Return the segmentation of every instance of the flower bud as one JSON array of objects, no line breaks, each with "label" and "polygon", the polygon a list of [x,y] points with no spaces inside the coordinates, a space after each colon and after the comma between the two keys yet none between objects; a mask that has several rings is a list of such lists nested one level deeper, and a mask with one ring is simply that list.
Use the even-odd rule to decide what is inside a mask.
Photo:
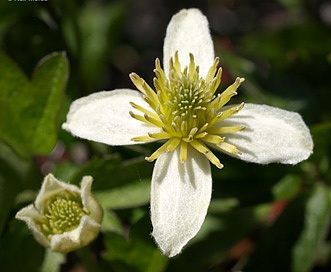
[{"label": "flower bud", "polygon": [[103,213],[102,209],[91,193],[91,187],[93,179],[91,176],[84,176],[81,182],[81,188],[57,180],[51,173],[45,177],[40,191],[33,205],[31,204],[17,212],[16,218],[26,222],[36,240],[42,245],[46,247],[50,247],[52,250],[65,253],[82,247],[88,244],[97,237],[100,230],[100,225],[103,217]]}]

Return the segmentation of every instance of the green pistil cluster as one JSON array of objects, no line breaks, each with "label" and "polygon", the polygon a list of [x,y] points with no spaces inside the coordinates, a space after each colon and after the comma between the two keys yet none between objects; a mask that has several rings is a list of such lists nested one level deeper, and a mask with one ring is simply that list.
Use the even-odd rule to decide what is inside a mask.
[{"label": "green pistil cluster", "polygon": [[221,68],[217,69],[219,60],[217,57],[214,63],[207,73],[206,78],[201,78],[199,74],[199,66],[196,66],[193,54],[190,54],[190,64],[182,71],[178,56],[178,51],[170,61],[169,78],[167,78],[160,65],[160,61],[156,58],[156,63],[154,83],[155,91],[141,78],[135,73],[130,74],[131,79],[135,85],[143,94],[145,100],[153,110],[153,112],[131,102],[132,107],[143,113],[143,116],[130,112],[131,116],[138,120],[160,128],[160,132],[134,138],[133,140],[144,142],[159,140],[168,140],[149,157],[145,160],[152,161],[159,157],[163,152],[172,152],[175,148],[180,147],[180,161],[185,162],[187,158],[187,150],[189,145],[205,155],[213,164],[220,168],[224,167],[218,159],[205,144],[216,145],[227,152],[240,154],[236,147],[226,142],[223,134],[233,133],[245,128],[241,126],[231,126],[229,127],[221,126],[221,121],[238,112],[244,105],[235,106],[222,111],[220,110],[236,93],[237,89],[244,79],[239,78],[221,94],[215,94],[216,91],[221,81],[221,76],[222,72]]},{"label": "green pistil cluster", "polygon": [[43,206],[40,210],[41,218],[37,225],[40,231],[49,239],[51,239],[52,235],[59,234],[70,231],[78,227],[80,223],[82,216],[90,212],[84,208],[82,202],[80,195],[78,193],[67,191],[65,190],[51,196],[45,201]]}]

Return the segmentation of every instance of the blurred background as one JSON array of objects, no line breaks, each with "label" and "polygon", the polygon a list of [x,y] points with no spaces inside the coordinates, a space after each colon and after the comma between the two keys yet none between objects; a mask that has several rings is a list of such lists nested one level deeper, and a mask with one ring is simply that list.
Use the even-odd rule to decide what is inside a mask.
[{"label": "blurred background", "polygon": [[[331,132],[330,82],[331,70],[331,0],[251,0],[241,1],[229,0],[187,1],[181,0],[63,1],[59,0],[37,1],[20,1],[8,0],[0,2],[0,263],[3,271],[135,271],[139,272],[176,271],[189,271],[324,272],[331,271],[330,219],[331,215],[331,174],[330,170]],[[163,42],[167,25],[173,15],[181,8],[198,7],[208,18],[216,52],[224,71],[220,91],[232,83],[237,76],[247,78],[232,103],[247,102],[270,105],[300,113],[311,130],[314,141],[314,154],[306,161],[294,166],[272,164],[264,166],[242,162],[223,155],[218,156],[225,167],[221,171],[213,167],[213,199],[205,222],[199,233],[184,249],[183,253],[171,259],[162,256],[150,235],[149,202],[150,179],[154,164],[143,161],[159,144],[153,144],[129,147],[112,147],[75,138],[60,129],[72,101],[97,91],[119,88],[135,88],[127,75],[134,71],[152,85],[155,57],[162,59]],[[54,253],[37,244],[25,224],[14,219],[17,210],[34,201],[44,176],[51,172],[62,180],[78,185],[83,175],[92,175],[95,179],[93,190],[104,209],[105,215],[100,235],[90,246],[65,255]],[[67,61],[55,61],[47,66],[44,57],[60,51]],[[51,72],[56,65],[59,75]]]}]

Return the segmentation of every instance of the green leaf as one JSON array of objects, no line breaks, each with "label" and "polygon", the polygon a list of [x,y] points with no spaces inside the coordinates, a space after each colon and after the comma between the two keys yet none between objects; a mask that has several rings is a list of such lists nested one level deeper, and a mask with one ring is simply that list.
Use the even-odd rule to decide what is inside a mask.
[{"label": "green leaf", "polygon": [[305,204],[308,198],[307,194],[301,195],[291,201],[279,217],[270,228],[268,228],[257,245],[256,249],[250,257],[249,262],[243,270],[246,272],[265,271],[272,272],[291,272],[291,254],[293,246],[297,240],[302,230],[303,226],[305,208]]},{"label": "green leaf", "polygon": [[307,192],[298,196],[289,203],[283,212],[273,224],[264,234],[256,248],[244,270],[246,272],[264,271],[273,272],[302,272],[309,271],[314,263],[316,256],[319,251],[319,247],[326,233],[330,219],[331,209],[329,197],[326,188],[318,183],[311,192]]},{"label": "green leaf", "polygon": [[[243,42],[244,47],[246,52],[264,58],[271,60],[273,65],[278,67],[276,68],[282,68],[298,61],[302,61],[303,64],[314,61],[314,62],[319,61],[322,56],[323,60],[329,52],[329,50],[331,43],[328,31],[315,23],[310,22],[306,22],[301,24],[293,24],[293,25],[281,28],[268,29],[264,28],[260,31],[255,31],[246,36]],[[319,67],[315,69],[320,69],[323,64],[319,62]],[[294,54],[295,57],[289,58],[290,53]],[[323,41],[325,43],[317,43],[316,40]]]},{"label": "green leaf", "polygon": [[102,222],[102,230],[106,231],[113,232],[120,234],[124,234],[124,229],[121,222],[119,218],[114,212],[110,211],[105,211],[104,209],[104,216]]},{"label": "green leaf", "polygon": [[118,2],[108,4],[103,6],[97,5],[93,2],[89,2],[82,11],[79,21],[82,33],[82,44],[81,65],[83,74],[83,78],[88,79],[88,87],[93,88],[96,84],[101,74],[105,75],[106,67],[110,54],[118,38],[121,26],[124,21],[125,8],[125,4]]},{"label": "green leaf", "polygon": [[64,53],[54,53],[47,56],[40,61],[36,68],[31,81],[30,82],[27,78],[13,62],[0,51],[0,109],[0,139],[10,145],[19,154],[26,157],[33,154],[47,154],[52,150],[56,143],[58,129],[56,119],[59,113],[63,95],[68,76],[68,65],[66,57]]},{"label": "green leaf", "polygon": [[[287,168],[279,164],[271,164],[266,167],[262,165],[254,164],[248,164],[242,161],[227,156],[223,156],[222,163],[227,166],[221,171],[212,168],[213,184],[213,195],[219,196],[223,199],[234,198],[239,201],[241,206],[261,204],[271,202],[274,198],[272,190],[274,185],[286,174]],[[237,170],[241,168],[241,172]]]},{"label": "green leaf", "polygon": [[38,97],[38,102],[42,103],[41,105],[38,103],[40,116],[36,123],[35,129],[33,133],[33,149],[41,153],[48,153],[54,146],[56,142],[56,132],[55,121],[61,105],[63,93],[68,77],[68,63],[64,53],[56,53],[47,56],[41,60],[35,71],[32,81],[35,91],[34,95]]},{"label": "green leaf", "polygon": [[331,149],[331,141],[330,137],[331,131],[331,123],[329,120],[328,122],[320,123],[312,127],[311,130],[314,141],[315,148],[314,149],[314,153],[311,158],[315,161],[317,161],[321,160],[324,156],[329,156]]},{"label": "green leaf", "polygon": [[327,188],[321,185],[317,185],[311,195],[306,205],[305,217],[304,226],[303,230],[299,238],[294,247],[292,254],[292,272],[308,272],[312,267],[316,258],[317,253],[320,246],[327,233],[330,221],[331,210],[331,206],[328,193]]},{"label": "green leaf", "polygon": [[128,239],[122,236],[115,234],[107,234],[105,238],[105,244],[107,249],[104,255],[105,260],[109,261],[114,272],[124,272],[128,271],[137,272],[159,272],[164,271],[168,258],[162,255],[153,241],[150,235],[150,225],[149,218],[145,217],[133,226],[129,234]]},{"label": "green leaf", "polygon": [[[78,59],[79,63],[78,67],[81,78],[85,88],[90,91],[96,88],[102,80],[110,75],[106,73],[108,63],[114,47],[118,40],[124,20],[127,7],[126,3],[118,1],[103,5],[93,1],[88,1],[81,9],[76,11],[68,12],[67,17],[64,22],[64,34],[67,40],[68,44],[72,51]],[[75,16],[78,18],[73,18]]]},{"label": "green leaf", "polygon": [[94,194],[96,198],[104,209],[118,209],[134,207],[144,205],[148,203],[150,198],[150,179],[145,179],[132,183],[109,190],[97,191]]},{"label": "green leaf", "polygon": [[25,271],[29,272],[35,271],[39,271],[39,268],[43,260],[45,249],[35,241],[30,231],[27,227],[26,224],[17,220],[13,220],[8,226],[8,230],[2,238],[1,236],[0,251],[0,255],[1,271],[3,267],[5,271]]},{"label": "green leaf", "polygon": [[272,190],[274,197],[275,201],[280,201],[289,199],[299,192],[301,183],[300,177],[293,175],[288,174],[290,175],[287,175],[283,178],[274,186]]},{"label": "green leaf", "polygon": [[86,175],[90,175],[94,178],[94,182],[93,187],[94,191],[103,190],[108,190],[134,182],[137,182],[151,177],[153,169],[154,164],[146,162],[144,158],[140,157],[133,159],[124,161],[120,161],[118,157],[112,157],[99,160],[101,159],[95,159],[90,162],[83,167],[68,179],[73,183],[78,185],[81,181],[82,176]]},{"label": "green leaf", "polygon": [[35,173],[35,169],[30,162],[24,160],[16,155],[10,147],[0,142],[0,210],[0,235],[1,235],[7,219],[11,210],[15,204],[15,201],[17,201],[17,194],[27,188],[31,190],[36,189],[40,183],[38,174]]}]

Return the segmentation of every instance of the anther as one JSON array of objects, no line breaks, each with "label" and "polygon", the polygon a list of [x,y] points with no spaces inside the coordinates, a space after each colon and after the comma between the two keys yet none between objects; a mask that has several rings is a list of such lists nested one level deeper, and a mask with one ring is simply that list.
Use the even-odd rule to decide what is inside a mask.
[{"label": "anther", "polygon": [[129,111],[130,116],[133,118],[135,118],[136,115],[131,111]]}]

